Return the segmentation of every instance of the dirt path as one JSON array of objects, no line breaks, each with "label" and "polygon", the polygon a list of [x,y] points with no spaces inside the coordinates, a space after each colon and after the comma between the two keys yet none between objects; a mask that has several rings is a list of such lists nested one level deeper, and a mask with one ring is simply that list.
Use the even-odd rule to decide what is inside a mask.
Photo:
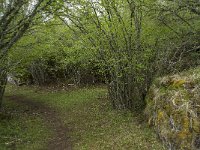
[{"label": "dirt path", "polygon": [[22,96],[9,96],[8,99],[24,105],[28,106],[28,110],[25,111],[30,111],[30,113],[37,113],[41,115],[44,119],[47,124],[48,128],[49,126],[53,132],[53,136],[54,135],[49,141],[47,149],[50,150],[70,150],[72,149],[72,145],[71,145],[69,136],[66,134],[69,133],[69,129],[67,128],[59,117],[59,116],[58,112],[54,109],[39,102],[34,101],[30,99],[26,98]]}]

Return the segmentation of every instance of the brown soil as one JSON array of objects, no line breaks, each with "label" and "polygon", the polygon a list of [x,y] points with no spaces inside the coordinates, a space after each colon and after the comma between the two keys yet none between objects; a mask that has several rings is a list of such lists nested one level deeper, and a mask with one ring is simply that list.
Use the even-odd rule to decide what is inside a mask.
[{"label": "brown soil", "polygon": [[29,109],[25,111],[29,111],[31,113],[36,113],[42,116],[44,119],[48,127],[53,131],[53,135],[48,142],[47,150],[71,150],[72,148],[72,147],[69,136],[69,130],[64,124],[61,119],[60,120],[59,114],[56,110],[50,107],[43,104],[44,103],[37,102],[33,100],[26,98],[22,96],[9,96],[8,98],[13,101],[27,106],[28,108]]}]

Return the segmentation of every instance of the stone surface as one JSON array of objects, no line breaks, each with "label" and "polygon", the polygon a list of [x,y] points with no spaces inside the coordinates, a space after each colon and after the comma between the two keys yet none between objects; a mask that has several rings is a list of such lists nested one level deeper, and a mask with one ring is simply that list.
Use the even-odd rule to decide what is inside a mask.
[{"label": "stone surface", "polygon": [[168,76],[161,78],[157,79],[151,87],[148,94],[147,99],[147,107],[145,112],[149,120],[149,124],[153,126],[155,130],[159,137],[168,149],[177,150],[196,150],[200,149],[200,66],[198,68],[181,73],[177,75]]}]

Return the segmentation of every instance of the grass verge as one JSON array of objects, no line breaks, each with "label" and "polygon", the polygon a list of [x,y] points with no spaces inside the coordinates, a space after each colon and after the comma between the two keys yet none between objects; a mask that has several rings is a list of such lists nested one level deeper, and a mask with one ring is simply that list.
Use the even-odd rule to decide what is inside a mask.
[{"label": "grass verge", "polygon": [[36,88],[27,88],[29,87],[18,88],[8,87],[6,94],[7,95],[19,94],[43,103],[58,110],[63,121],[70,130],[70,135],[74,150],[112,150],[110,149],[117,150],[160,150],[164,149],[161,143],[159,143],[152,129],[149,129],[147,125],[138,123],[138,117],[133,114],[129,112],[125,112],[113,110],[106,98],[107,89],[103,88],[94,87],[77,89],[70,91],[50,92],[39,90]]}]

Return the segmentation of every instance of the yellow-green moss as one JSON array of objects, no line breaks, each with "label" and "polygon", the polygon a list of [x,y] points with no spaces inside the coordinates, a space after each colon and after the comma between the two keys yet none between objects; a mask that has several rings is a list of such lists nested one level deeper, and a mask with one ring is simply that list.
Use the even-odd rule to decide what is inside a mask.
[{"label": "yellow-green moss", "polygon": [[200,135],[200,67],[196,68],[196,69],[181,73],[178,75],[174,75],[161,78],[157,79],[156,80],[150,89],[150,91],[147,97],[147,107],[145,111],[149,119],[149,124],[154,125],[156,131],[159,136],[168,148],[180,150],[195,150],[200,149],[199,145],[197,135]]},{"label": "yellow-green moss", "polygon": [[164,117],[164,112],[163,112],[160,110],[159,109],[157,116],[158,121],[161,121]]}]

